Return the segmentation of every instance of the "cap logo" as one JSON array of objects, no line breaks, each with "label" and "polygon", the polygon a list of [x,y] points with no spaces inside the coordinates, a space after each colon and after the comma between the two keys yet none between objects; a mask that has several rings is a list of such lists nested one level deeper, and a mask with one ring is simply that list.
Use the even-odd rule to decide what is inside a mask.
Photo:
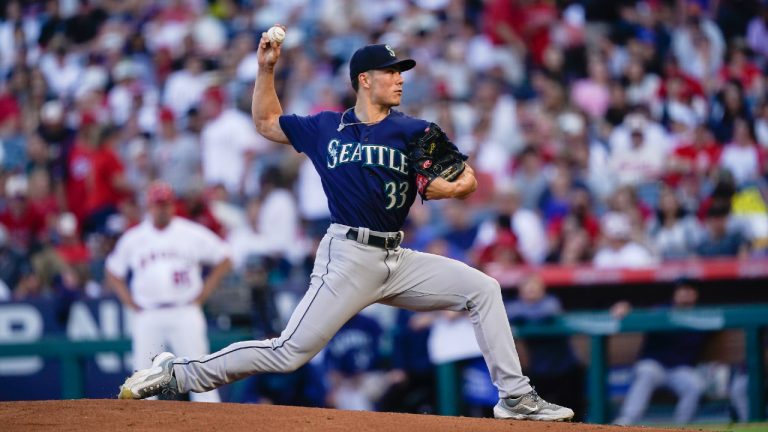
[{"label": "cap logo", "polygon": [[396,57],[396,55],[394,51],[389,45],[385,45],[385,47],[391,56],[394,58]]}]

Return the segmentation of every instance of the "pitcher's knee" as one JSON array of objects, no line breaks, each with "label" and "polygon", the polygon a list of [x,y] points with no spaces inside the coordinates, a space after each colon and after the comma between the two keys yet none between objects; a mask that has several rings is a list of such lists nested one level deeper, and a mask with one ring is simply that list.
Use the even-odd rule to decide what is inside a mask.
[{"label": "pitcher's knee", "polygon": [[276,349],[279,351],[280,357],[278,361],[278,372],[289,373],[297,370],[309,361],[313,355],[305,350],[298,349],[294,346],[286,345]]},{"label": "pitcher's knee", "polygon": [[499,282],[495,279],[489,276],[483,275],[483,276],[476,285],[476,293],[477,297],[482,299],[495,297],[500,295],[501,289]]}]

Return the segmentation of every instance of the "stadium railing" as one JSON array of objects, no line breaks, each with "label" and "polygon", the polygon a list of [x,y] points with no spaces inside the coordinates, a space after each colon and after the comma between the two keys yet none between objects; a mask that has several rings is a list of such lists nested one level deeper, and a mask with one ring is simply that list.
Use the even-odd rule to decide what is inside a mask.
[{"label": "stadium railing", "polygon": [[[765,419],[765,396],[763,392],[765,353],[763,342],[763,334],[768,324],[768,304],[750,304],[735,306],[703,307],[685,310],[636,310],[619,321],[606,312],[592,312],[566,313],[544,324],[514,327],[515,337],[524,338],[542,336],[566,336],[585,335],[589,342],[588,379],[588,421],[595,423],[605,423],[609,421],[609,402],[607,384],[608,362],[607,343],[611,336],[626,333],[637,333],[691,329],[715,332],[728,329],[743,331],[745,338],[745,357],[749,378],[750,419],[755,420]],[[28,342],[0,343],[0,358],[27,356],[38,356],[60,360],[61,396],[65,399],[76,399],[84,396],[84,378],[83,365],[87,359],[98,353],[111,352],[124,353],[130,350],[130,340],[123,337],[82,341],[74,341],[62,336],[46,336],[40,339]],[[457,366],[454,362],[437,366],[438,413],[448,415],[459,414],[459,399]],[[236,341],[250,339],[249,333],[230,331],[225,333],[212,332],[210,338],[212,349],[216,350]]]},{"label": "stadium railing", "polygon": [[[532,324],[513,328],[516,337],[524,339],[529,337],[586,335],[589,339],[588,386],[588,409],[587,418],[590,423],[606,423],[610,421],[610,407],[607,382],[608,370],[607,341],[610,336],[625,333],[643,333],[653,331],[696,330],[713,332],[729,329],[739,329],[745,333],[745,356],[749,380],[750,420],[765,420],[765,396],[763,392],[765,373],[765,354],[763,344],[763,333],[768,323],[768,305],[744,305],[742,306],[704,307],[681,310],[635,310],[622,319],[616,319],[607,312],[566,313],[544,324]],[[438,413],[445,415],[458,415],[460,405],[457,363],[445,363],[437,365],[438,389]]]}]

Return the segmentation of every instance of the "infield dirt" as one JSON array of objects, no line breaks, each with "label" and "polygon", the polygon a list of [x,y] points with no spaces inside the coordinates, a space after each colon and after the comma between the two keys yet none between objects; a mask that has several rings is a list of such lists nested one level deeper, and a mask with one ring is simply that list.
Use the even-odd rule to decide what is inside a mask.
[{"label": "infield dirt", "polygon": [[391,431],[403,432],[488,431],[553,432],[557,431],[582,432],[590,431],[611,432],[634,432],[671,431],[675,429],[611,426],[574,423],[552,423],[422,415],[384,413],[263,405],[252,405],[225,403],[211,404],[164,401],[72,400],[64,401],[0,402],[0,431],[160,431],[164,432],[183,431],[275,431],[279,432],[312,431],[366,432]]}]

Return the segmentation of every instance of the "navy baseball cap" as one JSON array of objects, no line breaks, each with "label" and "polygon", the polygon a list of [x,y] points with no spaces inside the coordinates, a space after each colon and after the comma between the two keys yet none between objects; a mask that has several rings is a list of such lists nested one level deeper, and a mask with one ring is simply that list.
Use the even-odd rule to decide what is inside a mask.
[{"label": "navy baseball cap", "polygon": [[368,45],[357,50],[353,55],[350,61],[350,78],[352,82],[359,74],[371,70],[378,69],[395,68],[402,72],[412,69],[417,63],[411,59],[398,59],[394,51],[389,45],[381,44]]}]

